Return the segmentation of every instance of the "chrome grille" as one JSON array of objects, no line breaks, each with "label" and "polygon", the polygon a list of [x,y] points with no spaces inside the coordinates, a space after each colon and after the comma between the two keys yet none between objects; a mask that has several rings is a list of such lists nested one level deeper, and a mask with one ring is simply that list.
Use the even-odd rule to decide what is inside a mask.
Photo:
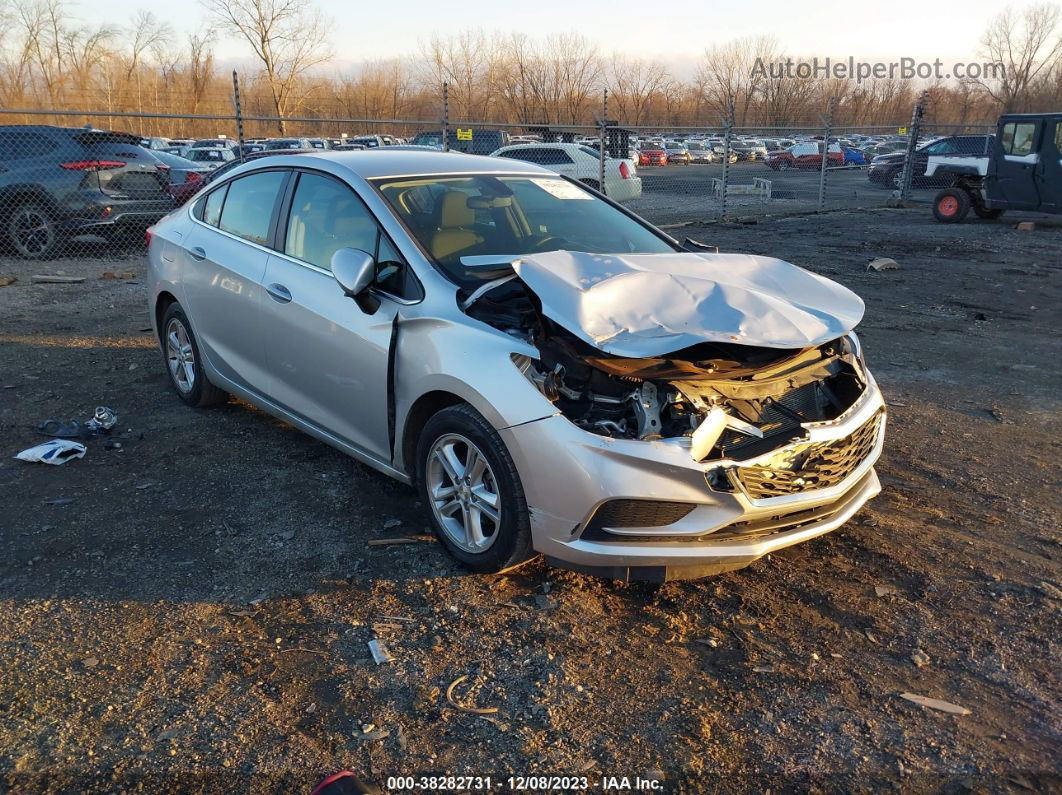
[{"label": "chrome grille", "polygon": [[735,468],[734,473],[751,499],[763,499],[806,492],[831,487],[847,479],[870,454],[876,442],[883,413],[879,412],[849,436],[842,439],[816,443],[806,443],[786,448],[758,465]]}]

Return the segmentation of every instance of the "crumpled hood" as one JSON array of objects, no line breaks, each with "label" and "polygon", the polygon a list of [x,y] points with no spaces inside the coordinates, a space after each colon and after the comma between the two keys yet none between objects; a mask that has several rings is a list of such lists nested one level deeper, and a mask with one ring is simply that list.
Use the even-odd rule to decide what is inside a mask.
[{"label": "crumpled hood", "polygon": [[777,348],[803,348],[830,341],[853,329],[863,317],[864,303],[855,293],[832,281],[778,259],[740,254],[671,253],[667,254],[609,255],[557,251],[523,256],[512,262],[517,275],[541,301],[544,314],[584,341],[605,352],[622,357],[640,358],[659,356],[705,341],[722,342]]}]

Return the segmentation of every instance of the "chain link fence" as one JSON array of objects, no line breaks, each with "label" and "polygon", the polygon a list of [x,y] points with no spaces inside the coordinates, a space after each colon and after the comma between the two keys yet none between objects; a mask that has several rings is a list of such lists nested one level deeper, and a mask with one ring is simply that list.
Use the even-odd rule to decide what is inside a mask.
[{"label": "chain link fence", "polygon": [[279,153],[421,147],[531,161],[585,183],[652,222],[666,226],[701,221],[884,206],[891,196],[928,201],[939,185],[925,176],[926,146],[937,137],[945,140],[937,147],[963,153],[986,152],[992,128],[977,125],[945,126],[922,124],[922,104],[913,110],[911,120],[889,126],[832,125],[832,101],[820,117],[784,126],[732,124],[733,114],[701,126],[629,125],[609,117],[606,95],[594,124],[519,124],[450,118],[446,87],[436,119],[397,119],[246,116],[241,112],[235,81],[233,115],[129,114],[86,111],[0,110],[0,255],[43,260],[74,256],[110,256],[140,252],[147,227],[242,162]]}]

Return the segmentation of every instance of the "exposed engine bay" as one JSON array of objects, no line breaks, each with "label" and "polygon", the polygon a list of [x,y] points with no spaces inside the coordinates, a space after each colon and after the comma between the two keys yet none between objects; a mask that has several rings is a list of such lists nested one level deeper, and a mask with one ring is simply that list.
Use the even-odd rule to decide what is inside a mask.
[{"label": "exposed engine bay", "polygon": [[540,357],[513,356],[515,365],[566,418],[587,431],[610,437],[647,440],[688,436],[693,460],[750,459],[807,436],[801,423],[834,420],[854,404],[866,387],[866,376],[854,340],[846,335],[821,344],[795,350],[707,341],[653,358],[630,358],[610,354],[594,347],[544,315],[538,298],[520,279],[504,275],[461,297],[464,310],[471,316],[536,346]]}]

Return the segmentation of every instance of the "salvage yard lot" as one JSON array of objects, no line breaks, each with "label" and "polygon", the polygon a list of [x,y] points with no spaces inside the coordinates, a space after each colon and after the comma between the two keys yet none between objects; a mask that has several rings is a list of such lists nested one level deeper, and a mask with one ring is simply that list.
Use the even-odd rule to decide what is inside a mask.
[{"label": "salvage yard lot", "polygon": [[[923,210],[836,213],[675,230],[728,250],[778,256],[845,283],[868,303],[860,338],[891,408],[880,497],[838,532],[771,556],[740,572],[659,587],[622,585],[531,563],[506,576],[469,575],[431,541],[381,546],[370,541],[424,534],[427,522],[413,492],[241,402],[202,412],[185,408],[168,388],[137,279],[100,280],[102,272],[145,271],[139,254],[117,260],[85,256],[44,265],[0,259],[0,273],[19,277],[0,296],[0,642],[0,791],[308,791],[321,776],[345,767],[384,783],[387,776],[441,773],[493,776],[496,781],[520,774],[663,776],[666,792],[761,791],[769,788],[1044,789],[1060,785],[1060,685],[1062,378],[1062,223],[1041,217],[1035,232],[1015,231],[1012,220],[943,226]],[[90,440],[87,457],[56,468],[12,460],[13,453],[41,440],[34,427],[48,417],[85,419],[99,403],[117,409],[119,451]],[[499,711],[482,718],[447,705],[447,685],[466,674],[455,700]],[[902,692],[942,699],[971,711],[957,716],[910,703]],[[78,285],[30,284],[35,272],[88,277]],[[366,642],[381,637],[395,661],[376,666]],[[866,271],[866,263],[880,255],[898,260],[899,270]]]}]

